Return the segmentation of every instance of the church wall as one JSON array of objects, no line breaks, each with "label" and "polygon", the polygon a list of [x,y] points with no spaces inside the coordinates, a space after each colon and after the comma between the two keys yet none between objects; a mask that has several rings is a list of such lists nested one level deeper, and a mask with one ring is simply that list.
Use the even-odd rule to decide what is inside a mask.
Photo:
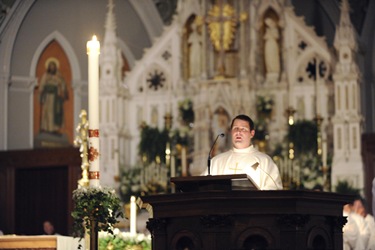
[{"label": "church wall", "polygon": [[8,118],[7,123],[8,131],[7,144],[9,149],[25,148],[29,149],[33,147],[32,138],[32,123],[33,119],[32,100],[32,90],[35,84],[34,79],[24,78],[12,78],[12,83],[9,88],[8,99]]},{"label": "church wall", "polygon": [[[43,49],[40,45],[45,43],[48,38],[52,39],[56,37],[68,55],[72,68],[73,75],[71,84],[74,92],[71,98],[75,100],[73,113],[75,126],[78,120],[79,113],[82,108],[87,110],[87,65],[86,42],[91,39],[93,34],[98,35],[99,40],[103,38],[104,32],[104,23],[107,5],[108,1],[90,1],[90,3],[78,1],[54,1],[54,2],[39,0],[34,3],[26,14],[20,27],[17,31],[17,35],[14,41],[14,48],[11,55],[10,68],[12,78],[26,78],[35,76],[35,72],[36,60]],[[150,46],[150,41],[148,37],[142,34],[147,33],[133,6],[140,5],[136,3],[131,4],[127,1],[115,1],[116,6],[115,10],[119,25],[118,32],[124,39],[123,47],[127,48],[127,52],[134,64],[134,56],[140,57],[143,52],[143,48]],[[24,122],[16,126],[12,122],[17,120],[9,116],[16,111],[24,117],[30,117],[33,111],[28,108],[34,104],[28,101],[28,105],[22,107],[5,105],[8,121],[2,121],[0,128],[3,128],[1,133],[4,138],[5,142],[1,143],[2,147],[12,149],[31,148],[30,137],[33,135],[28,133],[15,143],[5,146],[10,139],[6,135],[13,136],[16,127],[19,127],[24,132],[29,131],[29,128],[33,128],[32,120],[28,119]],[[16,95],[9,93],[9,104],[19,103]],[[152,25],[156,30],[151,34],[156,34],[157,30],[155,27],[159,24],[155,23]],[[13,125],[5,127],[4,122]],[[6,94],[12,89],[6,90],[2,93]],[[155,8],[153,13],[157,15]],[[71,128],[73,134],[75,128]],[[32,88],[28,90],[32,93]],[[149,14],[153,12],[150,9]],[[125,11],[128,15],[124,15]]]},{"label": "church wall", "polygon": [[[15,42],[14,51],[12,62],[13,74],[22,75],[27,74],[29,70],[28,63],[31,59],[33,53],[44,37],[56,30],[63,34],[66,37],[78,56],[79,64],[82,69],[82,76],[87,76],[87,67],[86,42],[91,39],[92,35],[96,34],[99,40],[103,39],[104,33],[104,25],[107,3],[108,2],[99,0],[87,2],[70,0],[53,2],[42,0],[38,0],[32,7],[26,16],[18,32],[18,36]],[[126,1],[115,1],[115,13],[118,23],[118,29],[119,37],[124,37],[127,43],[131,44],[130,49],[138,59],[143,53],[143,48],[150,46],[150,41],[147,36],[141,35],[145,33],[144,27],[134,12],[132,6]]]}]

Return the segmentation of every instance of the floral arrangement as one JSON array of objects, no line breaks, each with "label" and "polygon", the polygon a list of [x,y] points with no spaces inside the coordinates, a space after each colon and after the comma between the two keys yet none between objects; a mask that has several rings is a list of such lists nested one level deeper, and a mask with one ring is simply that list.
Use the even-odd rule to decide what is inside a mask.
[{"label": "floral arrangement", "polygon": [[302,187],[302,188],[310,190],[323,190],[325,183],[325,181],[323,177],[323,173],[322,173],[320,161],[316,154],[312,153],[310,153],[299,156],[298,160],[298,164],[304,167],[301,167],[301,172],[300,179]]},{"label": "floral arrangement", "polygon": [[114,229],[114,235],[103,232],[99,232],[99,250],[116,249],[133,250],[137,249],[142,250],[152,250],[151,243],[151,236],[149,235],[139,234],[133,235],[128,232],[122,232],[118,229]]},{"label": "floral arrangement", "polygon": [[150,127],[144,124],[141,128],[141,137],[139,145],[138,144],[139,149],[139,153],[141,157],[145,159],[144,162],[149,163],[159,159],[160,162],[165,163],[165,150],[166,144],[169,138],[168,131],[166,130],[161,131],[157,128]]},{"label": "floral arrangement", "polygon": [[[124,203],[129,203],[131,195],[136,197],[161,193],[165,193],[168,188],[166,182],[161,179],[158,179],[153,177],[146,180],[142,174],[142,170],[144,171],[148,168],[157,167],[153,164],[143,168],[139,166],[126,169],[121,171],[120,186],[119,191],[120,189],[120,197]],[[143,181],[140,179],[143,178]]]},{"label": "floral arrangement", "polygon": [[135,196],[137,197],[141,196],[142,192],[142,189],[140,181],[141,177],[141,168],[139,167],[135,167],[124,170],[121,171],[120,185],[119,189],[121,200],[125,203],[129,203],[131,196]]},{"label": "floral arrangement", "polygon": [[190,126],[190,124],[194,122],[194,117],[193,104],[191,100],[187,98],[187,99],[184,100],[179,102],[178,104],[179,114],[181,119],[183,123]]},{"label": "floral arrangement", "polygon": [[[86,230],[90,231],[94,227],[96,226],[97,232],[102,231],[113,234],[112,225],[120,222],[116,219],[123,216],[121,202],[113,189],[105,187],[97,187],[81,187],[73,191],[73,200],[75,204],[75,207],[71,214],[74,220],[73,227],[73,233],[75,237],[83,238]],[[93,225],[93,221],[97,223],[97,225]]]},{"label": "floral arrangement", "polygon": [[257,96],[256,106],[258,114],[262,114],[267,115],[271,114],[273,108],[274,102],[272,98],[268,96]]}]

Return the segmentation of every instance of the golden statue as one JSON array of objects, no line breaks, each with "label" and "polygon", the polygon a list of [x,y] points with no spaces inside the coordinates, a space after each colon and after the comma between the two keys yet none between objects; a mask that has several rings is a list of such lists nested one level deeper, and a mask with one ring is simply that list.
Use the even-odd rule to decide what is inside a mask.
[{"label": "golden statue", "polygon": [[218,51],[225,51],[229,50],[230,46],[231,45],[235,35],[237,20],[236,22],[235,12],[234,8],[230,4],[218,5],[216,3],[208,13],[209,16],[208,21],[208,25],[210,36],[211,41],[214,47]]}]

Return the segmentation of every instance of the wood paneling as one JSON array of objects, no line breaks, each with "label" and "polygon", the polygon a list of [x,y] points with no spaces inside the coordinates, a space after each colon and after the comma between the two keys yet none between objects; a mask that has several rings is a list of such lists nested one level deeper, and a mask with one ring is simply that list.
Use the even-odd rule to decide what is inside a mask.
[{"label": "wood paneling", "polygon": [[77,182],[81,175],[81,160],[78,148],[68,147],[70,148],[39,149],[33,150],[5,151],[0,153],[0,229],[6,234],[19,234],[34,235],[43,233],[42,222],[47,219],[52,220],[55,226],[57,232],[63,235],[69,235],[71,230],[72,220],[70,214],[73,208],[72,195],[73,190],[77,188]]},{"label": "wood paneling", "polygon": [[375,176],[375,133],[370,133],[372,134],[363,134],[362,137],[362,155],[364,167],[365,177],[364,183],[365,185],[364,195],[367,202],[368,212],[373,213],[372,202],[373,198],[372,189],[372,183],[373,179]]}]

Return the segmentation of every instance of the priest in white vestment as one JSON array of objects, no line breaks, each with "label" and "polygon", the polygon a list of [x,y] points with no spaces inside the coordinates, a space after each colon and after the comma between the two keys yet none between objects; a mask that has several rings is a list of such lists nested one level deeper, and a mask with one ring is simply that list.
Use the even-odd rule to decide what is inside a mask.
[{"label": "priest in white vestment", "polygon": [[[228,151],[218,155],[212,158],[212,163],[210,167],[210,175],[219,175],[246,174],[251,177],[258,186],[260,190],[276,190],[283,189],[282,183],[278,167],[270,157],[254,148],[251,140],[255,134],[254,123],[251,118],[246,115],[238,115],[232,120],[231,129],[232,142],[233,148]],[[202,175],[208,175],[208,170],[207,169]]]}]

